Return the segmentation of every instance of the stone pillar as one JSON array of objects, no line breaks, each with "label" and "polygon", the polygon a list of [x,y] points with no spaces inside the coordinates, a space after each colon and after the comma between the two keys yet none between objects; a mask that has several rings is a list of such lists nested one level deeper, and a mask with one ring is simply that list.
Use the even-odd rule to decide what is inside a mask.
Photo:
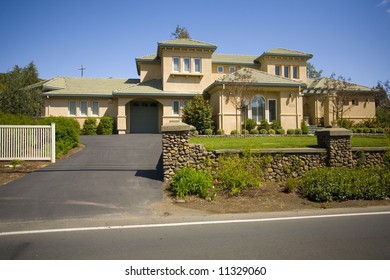
[{"label": "stone pillar", "polygon": [[161,127],[162,136],[163,158],[164,182],[168,182],[172,177],[175,173],[175,171],[183,167],[188,165],[190,158],[189,137],[191,132],[195,130],[193,126],[180,122],[171,122]]},{"label": "stone pillar", "polygon": [[319,147],[327,149],[327,165],[331,167],[352,167],[353,165],[352,151],[351,142],[352,131],[342,128],[328,128],[322,130],[316,131],[317,141]]}]

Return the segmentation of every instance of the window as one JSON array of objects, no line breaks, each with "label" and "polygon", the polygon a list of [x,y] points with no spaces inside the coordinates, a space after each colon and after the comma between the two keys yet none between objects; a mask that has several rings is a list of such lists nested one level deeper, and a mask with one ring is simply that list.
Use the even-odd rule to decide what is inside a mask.
[{"label": "window", "polygon": [[186,108],[188,107],[188,100],[184,100],[183,103],[183,107]]},{"label": "window", "polygon": [[284,66],[284,77],[289,78],[290,74],[289,76],[289,66]]},{"label": "window", "polygon": [[180,58],[176,57],[174,57],[173,60],[173,72],[180,72]]},{"label": "window", "polygon": [[358,102],[359,103],[357,99],[352,99],[352,106],[358,106]]},{"label": "window", "polygon": [[74,116],[76,116],[76,101],[69,101],[69,108],[68,106],[69,115]]},{"label": "window", "polygon": [[92,115],[97,116],[99,116],[99,102],[95,101],[93,101],[92,104]]},{"label": "window", "polygon": [[276,102],[276,100],[270,99],[272,100],[268,100],[268,110],[269,112],[268,121],[271,122],[277,119]]},{"label": "window", "polygon": [[222,66],[218,66],[217,68],[217,72],[220,73],[224,73],[224,67]]},{"label": "window", "polygon": [[173,111],[172,110],[173,115],[179,115],[180,106],[179,105],[179,101],[173,101],[172,107]]},{"label": "window", "polygon": [[252,108],[252,119],[259,123],[263,120],[265,119],[265,99],[261,96],[255,96],[252,100],[252,104],[251,102]]},{"label": "window", "polygon": [[298,66],[293,66],[293,77],[294,79],[298,79],[299,77]]},{"label": "window", "polygon": [[87,116],[88,110],[88,102],[86,101],[80,101],[80,115],[83,116]]},{"label": "window", "polygon": [[281,66],[277,65],[275,67],[275,75],[281,76],[280,75],[280,67]]},{"label": "window", "polygon": [[194,61],[194,72],[199,73],[201,72],[201,59],[199,58],[195,58]]},{"label": "window", "polygon": [[234,73],[235,71],[235,67],[230,67],[229,69],[229,73]]},{"label": "window", "polygon": [[183,71],[186,72],[190,72],[190,58],[184,58],[183,61]]}]

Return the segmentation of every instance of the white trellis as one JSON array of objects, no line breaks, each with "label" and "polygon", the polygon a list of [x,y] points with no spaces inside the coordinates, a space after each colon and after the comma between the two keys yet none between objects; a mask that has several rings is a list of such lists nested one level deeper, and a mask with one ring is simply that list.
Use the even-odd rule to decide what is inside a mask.
[{"label": "white trellis", "polygon": [[51,162],[55,162],[55,124],[53,123],[50,125],[0,125],[0,160],[51,160]]}]

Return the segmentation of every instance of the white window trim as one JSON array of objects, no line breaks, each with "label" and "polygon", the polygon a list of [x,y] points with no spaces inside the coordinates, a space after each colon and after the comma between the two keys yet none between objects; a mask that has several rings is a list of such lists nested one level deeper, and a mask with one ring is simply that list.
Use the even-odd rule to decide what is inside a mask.
[{"label": "white window trim", "polygon": [[[194,72],[195,73],[201,73],[202,71],[202,66],[201,59],[199,58],[194,58],[194,64],[193,62],[194,66],[194,70],[193,68]],[[199,60],[199,69],[200,67],[199,71],[196,71],[196,65],[195,61],[198,60]]]},{"label": "white window trim", "polygon": [[[224,73],[225,72],[224,67],[225,66],[217,66],[217,73]],[[222,69],[222,71],[218,71],[221,69]]]},{"label": "white window trim", "polygon": [[[180,114],[180,101],[178,100],[173,100],[172,103],[172,115],[177,116],[181,115]],[[175,103],[177,103],[178,108],[178,112],[176,114],[175,109]]]},{"label": "white window trim", "polygon": [[[77,101],[75,100],[69,100],[68,107],[68,115],[71,116],[77,116]],[[71,103],[74,103],[75,107],[75,114],[71,114]]]},{"label": "white window trim", "polygon": [[265,101],[267,102],[266,117],[266,118],[269,123],[273,122],[270,120],[270,113],[269,106],[269,102],[273,100],[275,101],[275,114],[276,118],[275,120],[279,119],[278,118],[278,106],[277,101],[278,103],[277,99],[274,99],[272,98]]},{"label": "white window trim", "polygon": [[[180,57],[173,57],[172,60],[172,72],[179,73],[181,69],[180,61]],[[175,70],[175,59],[178,59],[178,70]]]},{"label": "white window trim", "polygon": [[[91,106],[92,116],[99,116],[100,112],[100,106],[99,101],[92,101]],[[96,115],[94,112],[94,103],[97,103],[97,109],[98,111]]]},{"label": "white window trim", "polygon": [[[88,116],[88,101],[84,100],[81,100],[80,103],[80,116]],[[86,104],[86,110],[85,114],[83,114],[82,109],[82,105],[81,105],[84,101]]]},{"label": "white window trim", "polygon": [[[188,57],[186,57],[182,59],[183,63],[183,73],[190,73],[191,71],[191,59]],[[186,67],[185,61],[188,61],[189,65],[188,66],[188,70],[184,69],[186,68],[185,65]]]}]

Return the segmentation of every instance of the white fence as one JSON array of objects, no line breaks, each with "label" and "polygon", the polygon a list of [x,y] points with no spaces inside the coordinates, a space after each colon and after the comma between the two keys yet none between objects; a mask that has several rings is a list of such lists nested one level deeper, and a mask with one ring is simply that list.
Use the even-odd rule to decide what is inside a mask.
[{"label": "white fence", "polygon": [[51,160],[51,162],[55,162],[55,124],[53,123],[50,125],[0,125],[0,160],[13,160],[17,159],[22,160]]}]

